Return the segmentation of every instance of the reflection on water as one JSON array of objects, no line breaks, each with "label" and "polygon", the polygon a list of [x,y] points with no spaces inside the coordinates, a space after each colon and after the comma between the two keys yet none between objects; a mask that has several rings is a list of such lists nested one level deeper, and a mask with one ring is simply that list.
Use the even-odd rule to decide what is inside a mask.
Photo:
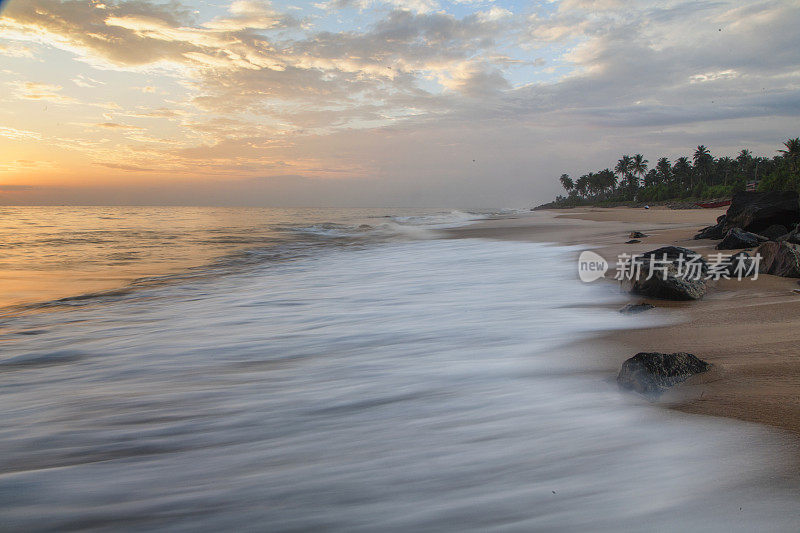
[{"label": "reflection on water", "polygon": [[5,527],[62,529],[96,527],[217,531],[221,529],[380,531],[796,531],[798,522],[798,490],[782,478],[784,441],[765,429],[727,421],[667,414],[618,391],[601,376],[590,374],[554,347],[601,329],[643,324],[642,319],[579,304],[607,301],[606,288],[575,283],[564,249],[527,243],[433,240],[328,248],[298,260],[267,263],[229,275],[146,288],[118,298],[51,313],[14,317],[3,322],[0,372],[4,385],[0,403],[0,517]]},{"label": "reflection on water", "polygon": [[[420,220],[427,227],[479,218],[481,214],[450,211],[411,209],[312,209],[179,207],[24,207],[2,206],[0,210],[0,308],[115,289],[137,279],[185,272],[187,268],[202,266],[240,250],[263,249],[279,250],[279,245],[300,244],[307,246],[325,244],[338,237],[374,238],[401,235],[398,229],[412,230]],[[302,239],[298,239],[298,230],[303,230]]]}]

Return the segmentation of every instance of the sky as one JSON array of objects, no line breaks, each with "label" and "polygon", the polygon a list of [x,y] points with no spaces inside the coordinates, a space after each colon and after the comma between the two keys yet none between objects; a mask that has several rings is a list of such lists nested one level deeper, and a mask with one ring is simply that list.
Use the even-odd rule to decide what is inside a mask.
[{"label": "sky", "polygon": [[5,97],[0,104],[0,203],[6,204],[524,207],[547,201],[560,191],[557,179],[563,172],[576,175],[612,166],[622,154],[643,153],[653,164],[658,157],[690,155],[698,144],[707,145],[715,156],[734,155],[743,147],[770,158],[787,138],[800,136],[800,0],[735,1],[509,0],[321,0],[306,2],[251,0],[220,1],[0,0],[0,79]]}]

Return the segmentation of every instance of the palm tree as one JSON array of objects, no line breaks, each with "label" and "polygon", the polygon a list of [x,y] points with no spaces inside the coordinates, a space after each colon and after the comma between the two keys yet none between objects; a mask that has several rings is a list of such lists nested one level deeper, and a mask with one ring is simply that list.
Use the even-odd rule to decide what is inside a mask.
[{"label": "palm tree", "polygon": [[739,153],[736,158],[738,165],[738,170],[739,174],[746,177],[748,173],[748,170],[751,165],[753,160],[751,151],[747,149],[742,149]]},{"label": "palm tree", "polygon": [[684,187],[691,186],[691,163],[687,157],[679,157],[675,162],[673,166],[673,174],[680,180]]},{"label": "palm tree", "polygon": [[703,145],[699,145],[693,155],[693,159],[695,166],[696,166],[706,160],[710,157],[710,152],[708,148]]},{"label": "palm tree", "polygon": [[590,172],[586,177],[589,182],[589,188],[592,192],[592,194],[596,196],[602,193],[605,188],[605,184],[603,182],[603,177],[598,173]]},{"label": "palm tree", "polygon": [[789,161],[792,172],[796,172],[798,167],[798,160],[800,160],[800,138],[796,138],[790,139],[783,143],[786,149],[777,150]]},{"label": "palm tree", "polygon": [[713,163],[713,159],[708,148],[703,145],[699,145],[694,153],[693,157],[694,167],[707,182],[709,172],[711,163]]},{"label": "palm tree", "polygon": [[739,154],[736,158],[737,162],[742,166],[749,162],[752,158],[752,152],[747,149],[742,149]]},{"label": "palm tree", "polygon": [[569,176],[568,174],[562,174],[560,178],[559,179],[562,186],[565,190],[569,192],[573,189],[575,185],[573,181]]},{"label": "palm tree", "polygon": [[617,183],[617,179],[614,173],[609,169],[607,168],[598,173],[604,192],[608,191],[613,190]]},{"label": "palm tree", "polygon": [[644,183],[646,187],[655,186],[659,182],[658,173],[655,169],[650,169],[644,177]]},{"label": "palm tree", "polygon": [[657,162],[656,167],[656,171],[659,179],[662,183],[666,183],[670,181],[672,173],[671,165],[669,161],[666,157],[661,157]]},{"label": "palm tree", "polygon": [[620,181],[620,185],[624,187],[630,187],[630,175],[632,163],[632,159],[629,155],[624,155],[618,162],[614,169],[615,173],[619,174],[621,178]]},{"label": "palm tree", "polygon": [[624,180],[630,170],[632,160],[630,156],[624,155],[618,162],[615,168],[615,173],[620,175],[620,178]]},{"label": "palm tree", "polygon": [[582,175],[575,183],[574,188],[581,196],[585,196],[588,188],[588,179],[586,175]]},{"label": "palm tree", "polygon": [[644,159],[644,155],[636,153],[633,158],[631,166],[631,170],[633,174],[638,175],[640,178],[644,176],[647,171],[648,165],[648,160]]},{"label": "palm tree", "polygon": [[727,185],[729,177],[733,172],[735,160],[729,157],[725,156],[726,157],[721,157],[716,161],[715,170],[716,168],[715,174],[717,177],[722,176],[723,178],[723,184]]}]

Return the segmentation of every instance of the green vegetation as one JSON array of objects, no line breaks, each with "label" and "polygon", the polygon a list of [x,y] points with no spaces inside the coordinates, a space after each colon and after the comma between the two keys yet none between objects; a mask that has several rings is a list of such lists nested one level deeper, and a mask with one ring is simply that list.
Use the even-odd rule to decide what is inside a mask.
[{"label": "green vegetation", "polygon": [[742,149],[735,158],[727,157],[714,158],[709,149],[702,145],[698,146],[691,158],[681,156],[672,163],[665,157],[660,157],[652,168],[648,167],[649,161],[641,154],[621,156],[613,171],[608,168],[597,172],[590,172],[575,179],[563,173],[559,180],[567,195],[559,195],[550,206],[557,207],[611,204],[629,202],[652,202],[674,200],[694,200],[729,197],[736,191],[745,190],[749,182],[755,184],[758,190],[795,190],[800,192],[800,138],[788,139],[773,158],[754,157],[749,150]]}]

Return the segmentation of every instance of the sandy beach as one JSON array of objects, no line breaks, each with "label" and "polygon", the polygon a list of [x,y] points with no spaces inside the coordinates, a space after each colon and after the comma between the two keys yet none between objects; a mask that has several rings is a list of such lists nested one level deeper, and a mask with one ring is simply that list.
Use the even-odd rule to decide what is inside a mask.
[{"label": "sandy beach", "polygon": [[[794,293],[798,280],[761,274],[757,280],[722,280],[714,284],[702,300],[694,302],[672,302],[629,296],[630,303],[649,302],[658,308],[649,312],[670,318],[671,325],[609,333],[590,341],[570,346],[569,350],[584,357],[589,364],[614,376],[624,360],[642,351],[689,352],[714,365],[713,371],[695,377],[675,388],[660,400],[664,405],[690,413],[726,417],[765,424],[800,434],[800,355],[796,349],[800,338],[800,294]],[[700,228],[712,224],[725,209],[672,210],[665,208],[640,209],[628,208],[582,208],[567,210],[539,211],[514,219],[483,221],[468,227],[449,230],[453,238],[469,237],[544,242],[584,246],[601,254],[612,263],[619,253],[642,253],[666,245],[684,246],[705,255],[713,253],[716,241],[692,239]],[[648,235],[639,243],[625,244],[631,231],[641,231]],[[631,319],[620,314],[620,320]]]}]

